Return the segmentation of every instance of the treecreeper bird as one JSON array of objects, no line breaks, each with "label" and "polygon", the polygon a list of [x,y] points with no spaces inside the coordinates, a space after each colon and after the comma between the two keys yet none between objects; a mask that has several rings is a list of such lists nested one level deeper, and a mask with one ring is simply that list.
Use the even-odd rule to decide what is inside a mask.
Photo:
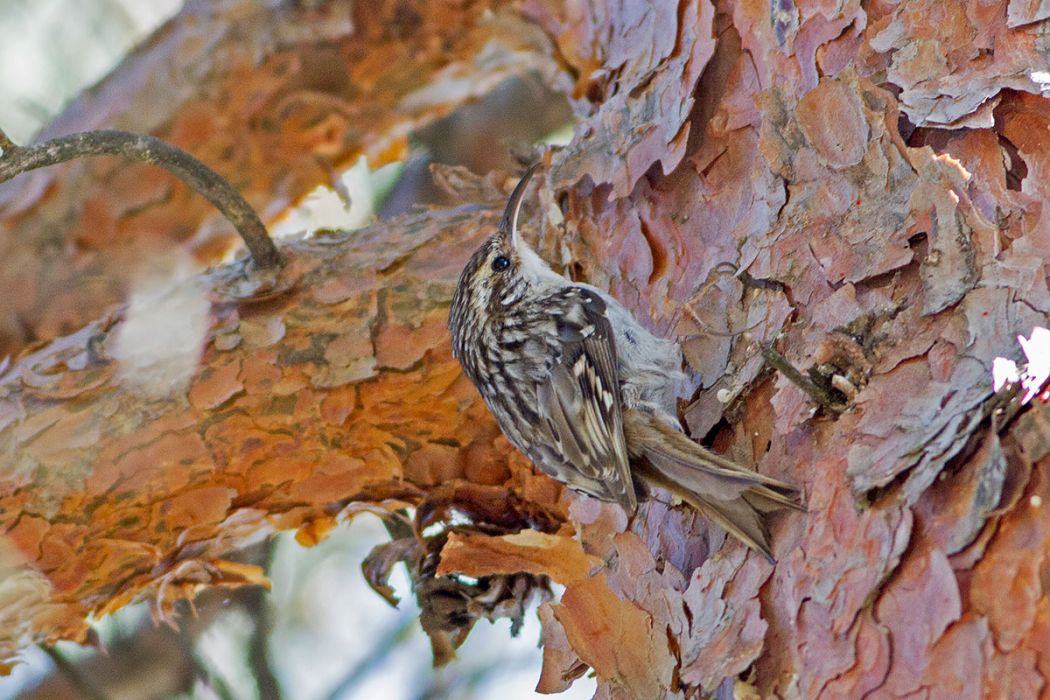
[{"label": "treecreeper bird", "polygon": [[654,337],[616,300],[596,287],[572,281],[552,270],[518,234],[518,214],[534,165],[514,188],[497,231],[474,252],[459,279],[448,318],[454,354],[492,412],[506,437],[543,471],[576,491],[619,504],[632,516],[647,485],[667,489],[746,544],[773,560],[762,514],[781,507],[800,509],[794,486],[743,467],[694,443],[685,435],[676,415],[674,381],[681,376],[682,358],[677,342]]}]

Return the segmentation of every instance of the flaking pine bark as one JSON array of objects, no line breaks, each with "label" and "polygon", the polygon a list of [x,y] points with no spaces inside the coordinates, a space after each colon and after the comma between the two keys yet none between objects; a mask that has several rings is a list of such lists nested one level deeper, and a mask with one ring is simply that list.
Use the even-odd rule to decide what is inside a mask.
[{"label": "flaking pine bark", "polygon": [[[161,610],[206,585],[259,583],[261,572],[225,560],[236,546],[276,529],[298,528],[304,542],[357,512],[416,506],[416,519],[365,567],[379,590],[394,562],[409,563],[439,660],[447,658],[477,616],[520,616],[524,599],[554,580],[566,586],[560,602],[543,602],[543,691],[558,691],[592,668],[602,697],[688,697],[733,691],[803,698],[956,694],[965,697],[1050,697],[1050,609],[1045,572],[1050,534],[1047,408],[992,389],[994,358],[1022,359],[1015,337],[1047,322],[1049,103],[1044,97],[1046,13],[1034,4],[906,0],[896,5],[679,1],[608,7],[533,0],[496,11],[481,27],[527,27],[530,43],[511,51],[569,94],[578,119],[570,144],[544,152],[544,190],[522,212],[522,231],[543,258],[572,277],[607,290],[660,336],[680,339],[690,379],[681,386],[680,414],[694,438],[727,457],[800,487],[808,512],[774,515],[770,527],[775,566],[711,528],[687,507],[649,500],[629,523],[620,508],[566,493],[509,447],[451,355],[445,324],[454,282],[471,251],[493,230],[513,174],[472,178],[457,170],[441,174],[465,205],[416,213],[360,231],[289,240],[280,283],[261,291],[239,262],[181,282],[202,313],[199,368],[167,393],[128,387],[115,340],[131,313],[98,296],[88,316],[65,319],[20,297],[4,302],[44,339],[7,365],[0,380],[0,444],[7,459],[0,495],[8,558],[0,596],[21,604],[0,607],[5,656],[27,641],[82,637],[86,612],[114,609],[138,595],[153,596]],[[90,255],[80,232],[102,205],[132,212],[119,190],[95,184],[93,204],[54,200],[92,178],[72,167],[0,191],[3,220],[54,231],[50,208],[68,206],[73,255]],[[422,41],[443,16],[465,26],[484,3],[401,3],[418,21],[399,11],[398,39]],[[764,363],[762,348],[773,348],[837,400],[832,412]],[[348,62],[357,86],[389,57],[377,35],[357,32]],[[189,118],[189,103],[166,104],[118,70],[93,93],[109,105],[109,89]],[[279,181],[260,178],[247,190],[260,211],[281,210],[290,198]],[[457,44],[458,71],[489,87],[481,45]],[[411,529],[446,520],[455,509],[472,521],[433,540],[417,539]],[[376,105],[378,124],[400,124],[407,99]],[[40,300],[55,282],[45,266],[23,271]],[[464,609],[441,608],[443,587],[467,586]],[[451,75],[410,65],[403,70],[428,85]],[[207,112],[242,124],[234,104],[212,101]],[[367,97],[353,93],[331,109],[341,119]],[[173,50],[155,40],[129,62]],[[277,127],[281,134],[312,133],[299,123]],[[8,256],[1,273],[12,280],[17,256]]]}]

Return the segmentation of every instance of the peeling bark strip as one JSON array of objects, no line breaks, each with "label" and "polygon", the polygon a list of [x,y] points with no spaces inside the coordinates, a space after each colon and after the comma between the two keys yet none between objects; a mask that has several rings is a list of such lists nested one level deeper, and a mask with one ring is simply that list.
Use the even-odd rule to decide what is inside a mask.
[{"label": "peeling bark strip", "polygon": [[[555,51],[581,121],[572,143],[551,155],[548,184],[524,219],[546,260],[573,260],[573,276],[606,287],[662,334],[678,336],[702,389],[683,412],[692,432],[735,459],[804,487],[809,513],[774,518],[775,569],[712,531],[689,510],[651,501],[629,525],[619,509],[570,495],[530,470],[505,442],[448,354],[444,310],[460,265],[494,220],[488,211],[431,212],[359,232],[293,243],[288,267],[262,301],[236,268],[222,268],[202,278],[214,301],[202,366],[186,392],[146,400],[117,385],[109,340],[126,319],[114,312],[71,336],[35,347],[6,370],[0,386],[0,446],[8,459],[0,492],[0,516],[12,554],[0,562],[0,626],[8,652],[27,640],[78,636],[88,609],[112,609],[142,591],[167,604],[203,584],[255,582],[260,574],[222,562],[223,552],[274,529],[299,527],[302,541],[315,541],[339,516],[385,500],[414,504],[458,479],[509,490],[553,515],[545,528],[450,533],[439,572],[554,577],[567,587],[561,602],[543,604],[544,690],[559,690],[593,667],[602,697],[694,697],[736,677],[762,697],[809,698],[931,696],[1050,697],[1050,598],[1046,578],[1050,524],[1050,407],[1037,402],[1008,419],[1016,406],[990,388],[993,357],[1021,358],[1015,337],[1048,320],[1050,248],[1050,101],[1034,88],[1048,19],[1034,3],[908,0],[895,4],[744,1],[562,4],[556,0],[525,0],[521,10],[550,37],[522,50]],[[814,416],[814,402],[794,383],[765,369],[759,346],[774,342],[789,364],[835,388],[846,408],[836,418]],[[356,43],[355,80],[389,65],[393,43]],[[7,200],[5,214],[43,231],[50,220]],[[438,26],[430,14],[397,37],[413,47]],[[282,209],[289,190],[275,178],[254,194]],[[392,99],[376,106],[376,124],[399,123],[403,103]],[[496,202],[502,193],[476,182],[476,199]],[[64,193],[82,180],[54,174],[55,187]],[[727,264],[742,272],[738,279],[715,274]],[[195,102],[179,113],[219,109]]]}]

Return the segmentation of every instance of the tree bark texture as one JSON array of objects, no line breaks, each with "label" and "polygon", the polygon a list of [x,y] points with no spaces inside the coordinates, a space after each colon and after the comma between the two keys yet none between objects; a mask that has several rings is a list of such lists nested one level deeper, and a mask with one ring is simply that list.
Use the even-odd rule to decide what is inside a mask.
[{"label": "tree bark texture", "polygon": [[[543,603],[543,691],[558,691],[591,667],[603,698],[688,697],[753,690],[763,697],[1050,697],[1050,415],[1042,397],[1022,408],[1015,394],[992,391],[991,365],[997,355],[1022,360],[1016,337],[1048,322],[1050,103],[1044,96],[1050,11],[1040,3],[914,0],[897,3],[737,2],[570,3],[524,0],[514,12],[546,39],[535,62],[557,61],[579,119],[571,144],[546,152],[543,185],[522,219],[544,257],[574,277],[607,288],[663,335],[681,337],[693,382],[683,389],[683,415],[694,437],[761,471],[802,485],[809,513],[772,517],[776,567],[710,529],[687,508],[653,500],[628,524],[619,508],[565,493],[510,449],[450,355],[444,316],[460,266],[492,227],[507,181],[444,173],[467,204],[286,244],[290,265],[276,278],[259,281],[235,263],[182,283],[208,303],[199,367],[188,384],[144,393],[126,383],[114,341],[129,313],[114,307],[76,333],[31,349],[7,368],[0,384],[0,441],[8,466],[0,492],[0,519],[14,555],[0,592],[5,652],[28,640],[79,637],[86,612],[113,609],[136,595],[153,595],[162,610],[202,585],[256,583],[261,572],[225,563],[223,553],[279,528],[298,528],[304,542],[370,504],[425,506],[434,497],[479,514],[468,502],[504,492],[539,525],[513,532],[449,527],[437,574],[544,574],[566,586],[560,603]],[[819,411],[802,389],[764,366],[759,344],[770,344],[846,404],[841,413]],[[26,185],[4,205],[26,225],[53,226]],[[254,178],[253,199],[279,210],[290,201],[281,186]],[[266,153],[274,173],[291,168],[303,147],[295,142]],[[50,175],[59,191],[97,180],[70,171]],[[364,46],[357,81],[378,69]],[[84,212],[60,229],[74,240]]]}]

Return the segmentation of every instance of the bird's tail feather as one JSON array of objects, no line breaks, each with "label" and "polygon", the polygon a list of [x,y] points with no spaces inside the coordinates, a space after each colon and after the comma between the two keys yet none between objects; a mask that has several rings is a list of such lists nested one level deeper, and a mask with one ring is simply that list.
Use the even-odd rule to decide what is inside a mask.
[{"label": "bird's tail feather", "polygon": [[805,510],[799,503],[797,489],[788,483],[757,473],[709,451],[693,442],[683,433],[665,424],[654,416],[630,409],[624,413],[624,429],[628,444],[636,457],[642,457],[640,476],[651,483],[669,490],[734,536],[772,560],[767,533],[761,514],[781,508]]},{"label": "bird's tail feather", "polygon": [[766,513],[785,508],[802,512],[806,512],[806,508],[799,503],[797,490],[786,493],[778,491],[764,485],[760,485],[755,487],[743,496],[752,506],[761,512]]},{"label": "bird's tail feather", "polygon": [[757,510],[741,497],[725,500],[706,498],[692,488],[670,478],[660,467],[659,461],[650,459],[641,472],[642,478],[651,485],[659,486],[666,489],[686,502],[706,518],[721,527],[728,533],[764,555],[771,563],[775,563],[770,547],[768,533]]}]

